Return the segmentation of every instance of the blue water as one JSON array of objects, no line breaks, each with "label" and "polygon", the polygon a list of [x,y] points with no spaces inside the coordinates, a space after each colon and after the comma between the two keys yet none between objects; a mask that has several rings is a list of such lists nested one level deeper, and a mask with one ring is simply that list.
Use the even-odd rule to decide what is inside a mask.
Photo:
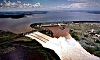
[{"label": "blue water", "polygon": [[[45,14],[37,14],[32,12],[32,15],[30,11],[29,13],[27,12],[25,16],[26,17],[16,19],[12,18],[0,18],[0,30],[10,30],[14,32],[14,31],[18,31],[23,32],[24,30],[28,30],[26,26],[24,25],[29,25],[33,23],[49,22],[61,22],[66,21],[64,22],[73,21],[100,21],[100,11],[92,11],[80,10],[72,11],[74,10],[69,11],[71,10],[67,11],[69,10],[64,10],[60,11],[49,11]],[[15,15],[18,13],[14,12]],[[13,12],[12,13],[13,15]],[[24,13],[25,15],[25,12]],[[29,14],[31,15],[28,15]],[[22,26],[23,25],[25,26]]]},{"label": "blue water", "polygon": [[[49,12],[45,11],[39,11],[39,15],[38,12],[38,11],[33,12],[35,11],[19,11],[15,12],[17,11],[9,12],[0,12],[0,15],[25,15],[25,17],[21,17],[25,20],[29,19],[28,20],[30,23],[30,21],[33,22],[53,22],[66,21],[100,21],[100,16],[99,18],[100,14],[100,11],[93,11],[79,10],[74,10],[76,11],[72,10],[64,10],[60,11],[47,11]],[[23,20],[19,18],[20,19],[15,19],[18,20]],[[44,13],[48,12],[47,13],[47,14]],[[3,18],[0,19],[1,21],[2,19]]]}]

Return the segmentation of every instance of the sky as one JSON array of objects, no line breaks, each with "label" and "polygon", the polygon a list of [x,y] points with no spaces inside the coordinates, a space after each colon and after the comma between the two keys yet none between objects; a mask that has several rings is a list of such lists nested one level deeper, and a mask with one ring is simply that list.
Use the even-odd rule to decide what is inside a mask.
[{"label": "sky", "polygon": [[17,10],[64,10],[62,9],[66,10],[70,10],[68,9],[75,10],[81,10],[79,9],[84,10],[100,10],[100,0],[0,0],[0,11],[4,11]]}]

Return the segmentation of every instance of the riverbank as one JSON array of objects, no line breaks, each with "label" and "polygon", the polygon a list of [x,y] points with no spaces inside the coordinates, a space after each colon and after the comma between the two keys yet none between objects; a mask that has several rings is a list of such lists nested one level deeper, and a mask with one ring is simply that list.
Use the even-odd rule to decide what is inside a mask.
[{"label": "riverbank", "polygon": [[[49,30],[49,29],[54,29],[54,31],[53,32],[54,34],[57,34],[54,32],[59,29],[58,28],[64,28],[62,26],[66,26],[66,28],[69,28],[65,30],[68,31],[72,35],[73,38],[75,38],[84,47],[84,49],[86,49],[87,51],[90,52],[91,54],[93,54],[97,56],[100,57],[100,38],[95,35],[95,34],[98,34],[99,35],[100,34],[100,29],[99,28],[100,28],[100,23],[98,23],[98,22],[96,23],[96,22],[93,22],[91,23],[91,22],[85,22],[85,23],[73,23],[73,22],[65,23],[65,22],[63,22],[60,24],[60,26],[58,26],[59,25],[59,23],[56,24],[56,23],[54,24],[52,23],[52,24],[48,24],[48,23],[46,23],[43,25],[43,24],[42,25],[41,24],[39,25],[38,23],[37,25],[33,25],[33,28],[32,28],[32,25],[30,25],[28,24],[29,28],[33,29],[34,28],[36,30],[46,34],[45,34],[54,37],[54,35],[52,34],[52,31]],[[13,47],[14,45],[17,45],[22,47],[25,47],[25,48],[30,48],[30,47],[33,48],[39,45],[32,45],[30,43],[28,44],[28,42],[32,42],[33,40],[24,36],[24,33],[20,34],[11,33],[11,32],[5,32],[3,31],[3,34],[2,31],[1,32],[2,35],[0,36],[3,37],[2,40],[4,40],[2,43],[2,44],[0,43],[1,44],[0,46],[4,48],[0,48],[4,50],[4,49],[7,49],[8,47]],[[33,44],[33,43],[36,43],[36,42],[31,43]],[[7,52],[8,55],[9,51]],[[52,24],[55,26],[52,26]],[[23,44],[23,42],[26,42]],[[20,28],[20,30],[22,29]],[[94,31],[93,33],[92,31]],[[4,39],[6,39],[5,41]],[[42,46],[40,46],[41,48]],[[0,50],[1,52],[2,50]],[[44,52],[43,54],[45,54]],[[13,38],[10,38],[13,37]],[[49,52],[49,51],[46,51]],[[30,32],[28,31],[28,32]],[[4,33],[6,33],[4,34]],[[20,26],[19,26],[20,27]],[[30,27],[31,26],[31,27]],[[70,27],[70,28],[69,27]],[[26,32],[25,33],[26,33]],[[1,40],[1,39],[0,39]],[[16,48],[16,47],[15,47]],[[13,50],[12,50],[13,51]],[[29,50],[30,51],[30,50]],[[32,51],[32,50],[31,50]],[[42,50],[41,50],[42,51]],[[4,52],[4,51],[3,51]],[[50,55],[51,55],[51,54]]]}]

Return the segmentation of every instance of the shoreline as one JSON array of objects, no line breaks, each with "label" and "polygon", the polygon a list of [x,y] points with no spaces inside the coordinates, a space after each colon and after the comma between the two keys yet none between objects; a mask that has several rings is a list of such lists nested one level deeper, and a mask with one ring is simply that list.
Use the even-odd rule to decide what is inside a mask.
[{"label": "shoreline", "polygon": [[59,22],[50,22],[38,23],[30,23],[20,24],[16,26],[13,25],[18,23],[20,22],[13,22],[9,21],[11,22],[5,21],[2,22],[1,20],[1,23],[4,23],[0,25],[0,30],[6,31],[10,31],[16,34],[18,34],[28,32],[33,30],[35,29],[31,28],[31,26],[32,24],[35,25],[33,24],[38,25],[42,25],[47,26],[45,25],[50,26],[54,25],[57,26],[57,24],[61,23],[63,25],[69,24],[72,23],[70,24],[75,23],[100,23],[100,21],[71,21],[65,22],[67,21]]}]

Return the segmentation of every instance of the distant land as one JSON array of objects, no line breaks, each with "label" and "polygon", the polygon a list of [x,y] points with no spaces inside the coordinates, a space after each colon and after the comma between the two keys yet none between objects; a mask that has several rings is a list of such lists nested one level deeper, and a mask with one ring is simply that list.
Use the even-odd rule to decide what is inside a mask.
[{"label": "distant land", "polygon": [[[28,15],[39,14],[45,14],[50,11],[3,11],[5,12],[0,12],[0,18],[15,18],[13,19],[18,18],[22,18],[26,16],[24,15]],[[88,10],[63,10],[61,11],[74,12],[81,12],[94,14],[100,14],[100,11],[96,11]]]},{"label": "distant land", "polygon": [[0,18],[15,18],[13,19],[18,18],[22,18],[26,16],[24,15],[28,15],[39,14],[45,14],[49,11],[10,11],[12,12],[8,11],[10,12],[0,12]]},{"label": "distant land", "polygon": [[58,11],[54,10],[56,11],[6,11],[0,12],[0,30],[9,31],[16,33],[24,33],[32,30],[32,28],[30,28],[30,24],[35,23],[33,24],[38,23],[45,23],[49,24],[47,23],[59,22],[68,23],[66,22],[70,23],[89,22],[95,22],[99,23],[100,21],[100,11],[86,10],[56,10]]}]

